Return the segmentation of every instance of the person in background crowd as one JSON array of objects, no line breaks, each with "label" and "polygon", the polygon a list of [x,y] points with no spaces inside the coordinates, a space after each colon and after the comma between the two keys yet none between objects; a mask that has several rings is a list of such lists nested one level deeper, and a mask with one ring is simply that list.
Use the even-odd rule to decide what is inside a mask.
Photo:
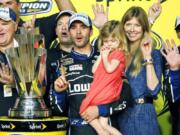
[{"label": "person in background crowd", "polygon": [[61,48],[63,50],[67,52],[70,52],[72,47],[73,46],[72,41],[69,34],[68,27],[68,23],[69,19],[74,13],[73,11],[69,10],[63,10],[65,11],[61,11],[56,18],[56,25],[55,30],[57,37],[51,44],[50,49],[57,49]]},{"label": "person in background crowd", "polygon": [[161,55],[159,50],[154,50],[154,43],[150,35],[150,28],[147,15],[145,11],[140,7],[130,7],[125,13],[122,18],[121,23],[121,28],[125,34],[124,41],[127,45],[129,49],[129,56],[127,56],[127,63],[126,76],[130,84],[134,103],[133,106],[126,109],[120,114],[118,118],[119,128],[122,134],[129,135],[135,134],[136,135],[152,135],[152,134],[156,135],[160,135],[155,109],[153,105],[153,99],[157,99],[157,95],[161,88],[162,67],[162,60]]},{"label": "person in background crowd", "polygon": [[[179,55],[180,47],[179,47],[176,46],[174,41],[172,39],[171,44],[169,40],[167,40],[165,45],[162,49],[162,54],[164,57],[164,77],[163,86],[163,90],[165,90],[168,101],[170,111],[172,119],[172,135],[180,135],[180,95],[180,91],[179,93],[180,87],[180,53]],[[175,23],[175,29],[178,39],[180,39],[180,16],[177,16]]]},{"label": "person in background crowd", "polygon": [[[16,13],[18,25],[20,27],[26,27],[27,29],[31,29],[35,27],[39,27],[39,29],[40,33],[44,35],[45,39],[45,45],[47,49],[48,49],[51,43],[56,37],[55,30],[54,32],[55,26],[55,21],[58,14],[59,13],[54,14],[50,16],[36,19],[35,16],[32,19],[32,20],[25,22],[24,21],[20,19],[20,12],[19,12],[21,7],[20,2],[19,0],[0,0],[0,6],[3,7],[8,7],[14,10]],[[73,5],[70,0],[55,0],[56,3],[60,11],[67,10],[67,9],[70,10],[75,11],[75,9]]]},{"label": "person in background crowd", "polygon": [[5,50],[12,47],[17,47],[18,45],[17,41],[15,41],[14,36],[15,33],[17,28],[16,17],[16,13],[12,10],[8,8],[0,8],[0,102],[1,100],[0,105],[1,109],[0,110],[0,116],[8,116],[8,111],[12,106],[13,108],[16,99],[18,95],[16,89],[12,87],[13,81],[13,74],[10,69],[8,65],[8,63],[4,53]]},{"label": "person in background crowd", "polygon": [[150,26],[152,27],[156,20],[160,15],[162,11],[161,0],[157,0],[157,2],[153,3],[153,5],[149,8],[148,13],[148,21]]},{"label": "person in background crowd", "polygon": [[[55,40],[57,36],[55,35],[58,34],[54,31],[56,26],[56,19],[59,13],[57,13],[50,16],[41,18],[35,20],[35,27],[39,27],[40,31],[40,33],[42,33],[45,37],[45,43],[46,49],[50,49],[49,48],[53,40]],[[59,9],[59,11],[69,10],[73,11],[77,11],[76,10],[73,5],[71,1],[72,0],[55,0],[56,3]]]},{"label": "person in background crowd", "polygon": [[175,25],[175,29],[178,39],[180,39],[180,16],[177,16],[176,18]]},{"label": "person in background crowd", "polygon": [[75,13],[72,11],[68,10],[64,10],[59,13],[56,19],[56,28],[55,30],[58,37],[58,38],[53,41],[50,48],[52,48],[46,52],[48,52],[47,55],[46,67],[47,75],[47,86],[46,91],[47,91],[44,97],[47,105],[51,107],[53,115],[67,115],[66,112],[67,101],[66,92],[58,93],[53,90],[53,83],[57,78],[59,74],[60,70],[59,69],[59,64],[56,62],[63,57],[64,57],[69,54],[73,45],[71,38],[69,34],[68,27],[68,23],[70,16],[71,16]]},{"label": "person in background crowd", "polygon": [[22,27],[24,22],[20,17],[20,11],[19,13],[20,9],[21,5],[20,7],[20,1],[18,0],[0,0],[0,7],[8,7],[12,9],[16,14],[16,18],[18,19],[16,19],[18,26],[18,27]]}]

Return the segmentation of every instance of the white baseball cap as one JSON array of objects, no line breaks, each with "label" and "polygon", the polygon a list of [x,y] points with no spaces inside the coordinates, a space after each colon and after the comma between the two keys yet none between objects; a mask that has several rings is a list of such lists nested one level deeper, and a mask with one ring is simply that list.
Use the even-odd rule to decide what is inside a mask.
[{"label": "white baseball cap", "polygon": [[0,7],[0,19],[4,20],[5,21],[12,21],[16,22],[16,13],[11,9],[7,7],[4,8]]},{"label": "white baseball cap", "polygon": [[73,22],[78,21],[82,22],[84,24],[88,27],[92,27],[92,23],[91,18],[87,15],[83,13],[76,13],[72,15],[69,20],[68,26],[70,29],[70,25],[71,26]]}]

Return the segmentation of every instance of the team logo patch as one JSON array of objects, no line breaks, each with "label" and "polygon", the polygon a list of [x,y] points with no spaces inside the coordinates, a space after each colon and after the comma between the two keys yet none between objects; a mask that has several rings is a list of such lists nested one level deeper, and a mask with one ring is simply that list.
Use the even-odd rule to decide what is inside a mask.
[{"label": "team logo patch", "polygon": [[75,64],[77,65],[73,65],[69,66],[69,71],[78,71],[76,70],[80,71],[78,70],[83,70],[83,66],[80,64]]},{"label": "team logo patch", "polygon": [[62,66],[65,66],[71,64],[75,63],[73,62],[75,61],[71,58],[64,58],[59,61],[64,65]]},{"label": "team logo patch", "polygon": [[29,1],[27,0],[28,1],[21,2],[21,6],[20,13],[21,16],[30,15],[45,13],[50,11],[52,7],[52,1],[50,0],[36,0],[27,2]]}]

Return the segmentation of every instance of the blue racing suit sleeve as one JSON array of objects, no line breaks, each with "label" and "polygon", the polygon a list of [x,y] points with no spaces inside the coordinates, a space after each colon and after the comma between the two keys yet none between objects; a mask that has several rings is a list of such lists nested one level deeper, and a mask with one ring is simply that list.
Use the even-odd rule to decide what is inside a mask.
[{"label": "blue racing suit sleeve", "polygon": [[104,117],[108,115],[108,107],[107,106],[109,105],[100,105],[98,106],[99,114],[100,116],[104,116]]},{"label": "blue racing suit sleeve", "polygon": [[68,101],[67,92],[65,91],[61,92],[57,92],[53,90],[50,91],[52,92],[50,98],[51,104],[52,114],[55,116],[67,116]]},{"label": "blue racing suit sleeve", "polygon": [[171,69],[169,72],[170,85],[171,89],[172,97],[173,102],[176,102],[179,98],[180,100],[180,70],[172,71]]}]

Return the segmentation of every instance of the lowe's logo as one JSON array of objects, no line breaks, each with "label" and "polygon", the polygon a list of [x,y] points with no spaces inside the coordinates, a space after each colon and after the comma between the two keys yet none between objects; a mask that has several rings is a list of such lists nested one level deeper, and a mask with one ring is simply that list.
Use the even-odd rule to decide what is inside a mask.
[{"label": "lowe's logo", "polygon": [[31,15],[45,13],[50,11],[52,7],[52,1],[50,0],[34,0],[36,1],[27,2],[29,1],[23,2],[21,2],[21,6],[20,13],[21,16]]}]

